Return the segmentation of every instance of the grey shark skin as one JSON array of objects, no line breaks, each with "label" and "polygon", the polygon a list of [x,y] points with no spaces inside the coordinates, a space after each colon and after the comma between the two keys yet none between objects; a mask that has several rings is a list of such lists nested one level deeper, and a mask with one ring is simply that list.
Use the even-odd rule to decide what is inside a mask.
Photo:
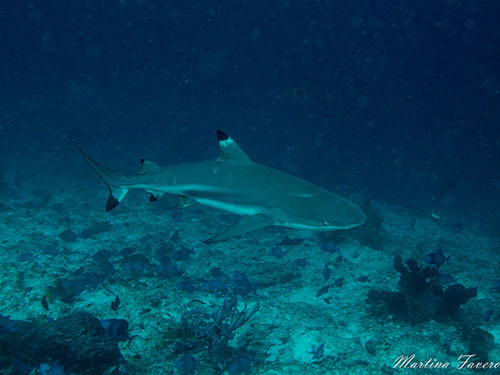
[{"label": "grey shark skin", "polygon": [[193,162],[169,166],[160,166],[148,160],[142,160],[143,168],[137,175],[128,177],[103,166],[92,159],[77,145],[84,159],[107,185],[111,192],[106,205],[106,211],[110,211],[120,203],[130,189],[143,189],[151,194],[150,201],[156,200],[167,194],[174,194],[184,199],[189,198],[200,204],[216,208],[242,216],[239,222],[228,230],[205,241],[211,243],[229,239],[259,228],[272,225],[295,229],[317,231],[329,231],[349,229],[362,225],[366,219],[364,212],[352,202],[287,173],[255,163],[251,160],[232,138],[218,129],[217,133],[220,149],[220,155],[216,160]]}]

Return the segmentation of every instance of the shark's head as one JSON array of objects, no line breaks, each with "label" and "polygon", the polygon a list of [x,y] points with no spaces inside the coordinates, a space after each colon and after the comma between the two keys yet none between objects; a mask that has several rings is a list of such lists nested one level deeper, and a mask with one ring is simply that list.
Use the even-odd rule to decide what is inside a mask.
[{"label": "shark's head", "polygon": [[342,202],[336,202],[330,207],[326,205],[318,211],[321,216],[326,218],[321,221],[322,229],[320,230],[328,231],[355,228],[365,223],[367,216],[359,206],[347,200],[343,199]]},{"label": "shark's head", "polygon": [[312,195],[301,195],[300,197],[292,198],[289,207],[289,211],[285,213],[284,217],[285,226],[297,229],[303,229],[317,231],[330,231],[350,229],[362,225],[366,220],[366,215],[360,207],[350,201],[325,191],[319,191]]}]

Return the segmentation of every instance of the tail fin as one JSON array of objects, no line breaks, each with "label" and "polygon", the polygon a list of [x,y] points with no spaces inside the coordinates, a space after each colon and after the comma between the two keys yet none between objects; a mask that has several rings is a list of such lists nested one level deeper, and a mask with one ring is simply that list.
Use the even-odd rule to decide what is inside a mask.
[{"label": "tail fin", "polygon": [[106,184],[110,191],[110,194],[106,204],[106,211],[110,211],[114,208],[121,202],[128,192],[129,188],[125,187],[127,181],[127,177],[113,170],[103,166],[88,156],[75,142],[76,146],[82,155],[84,159],[103,181]]}]

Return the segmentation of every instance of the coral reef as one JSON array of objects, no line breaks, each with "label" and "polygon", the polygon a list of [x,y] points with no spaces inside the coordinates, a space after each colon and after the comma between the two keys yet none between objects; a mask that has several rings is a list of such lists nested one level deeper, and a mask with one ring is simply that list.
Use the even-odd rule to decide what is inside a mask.
[{"label": "coral reef", "polygon": [[245,302],[244,308],[239,309],[237,294],[230,291],[225,297],[221,306],[216,310],[211,312],[197,308],[190,309],[183,314],[179,324],[165,332],[164,337],[170,344],[173,353],[177,355],[184,355],[197,354],[205,357],[217,370],[224,371],[230,369],[249,368],[251,356],[246,352],[246,348],[235,348],[229,345],[230,341],[235,337],[235,332],[245,324],[259,309],[259,300],[256,301],[250,310]]},{"label": "coral reef", "polygon": [[478,294],[476,288],[467,288],[459,284],[454,284],[445,288],[441,283],[438,270],[431,266],[420,267],[415,260],[409,259],[404,264],[400,255],[393,258],[393,267],[400,275],[397,292],[371,290],[368,294],[367,301],[374,311],[389,313],[400,319],[413,324],[430,320],[445,321],[455,316],[463,304]]},{"label": "coral reef", "polygon": [[6,317],[0,316],[0,351],[2,355],[0,359],[0,370],[13,372],[13,367],[22,363],[24,367],[29,368],[47,363],[57,362],[67,370],[76,373],[97,375],[106,373],[109,369],[119,365],[121,357],[118,341],[128,340],[128,321],[116,319],[100,321],[89,314],[84,312],[76,312],[54,321],[42,322],[13,321]]}]

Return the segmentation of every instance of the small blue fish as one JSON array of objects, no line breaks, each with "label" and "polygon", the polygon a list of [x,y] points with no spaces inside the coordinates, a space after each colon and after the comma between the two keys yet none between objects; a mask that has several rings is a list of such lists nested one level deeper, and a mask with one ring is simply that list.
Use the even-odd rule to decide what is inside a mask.
[{"label": "small blue fish", "polygon": [[57,245],[58,244],[53,243],[53,244],[48,245],[41,249],[41,253],[51,256],[56,256],[58,255],[60,250]]},{"label": "small blue fish", "polygon": [[32,374],[35,366],[33,363],[28,362],[24,362],[18,359],[14,359],[14,360],[10,369],[9,375],[10,374]]},{"label": "small blue fish", "polygon": [[178,230],[176,229],[172,234],[170,238],[170,241],[175,242],[179,242],[180,240],[180,235]]},{"label": "small blue fish", "polygon": [[279,258],[281,258],[285,256],[285,253],[278,245],[270,250],[270,254],[274,257]]},{"label": "small blue fish", "polygon": [[194,356],[190,354],[186,355],[180,359],[178,359],[175,363],[176,368],[178,369],[180,373],[185,374],[194,373],[196,369],[196,360]]},{"label": "small blue fish", "polygon": [[223,273],[219,267],[218,266],[214,266],[210,268],[209,272],[210,276],[215,277],[213,278],[219,277],[223,275]]},{"label": "small blue fish", "polygon": [[279,243],[279,245],[284,246],[295,246],[300,244],[305,240],[303,239],[297,238],[291,239],[287,236]]},{"label": "small blue fish", "polygon": [[449,261],[450,256],[446,257],[443,252],[440,246],[436,251],[426,254],[423,258],[424,262],[430,265],[434,265],[437,269],[444,263]]},{"label": "small blue fish", "polygon": [[316,297],[320,297],[322,295],[327,293],[329,289],[329,288],[333,286],[333,284],[328,284],[330,285],[327,285],[319,289],[316,294]]},{"label": "small blue fish", "polygon": [[172,214],[172,219],[176,222],[182,222],[183,218],[183,212],[179,210],[174,210]]},{"label": "small blue fish", "polygon": [[158,256],[158,258],[159,264],[154,267],[154,271],[160,276],[162,276],[168,279],[174,278],[178,276],[181,272],[177,267],[170,257],[167,256],[162,254]]},{"label": "small blue fish", "polygon": [[72,242],[76,241],[77,236],[72,230],[68,229],[58,234],[58,237],[65,242]]},{"label": "small blue fish", "polygon": [[344,284],[344,278],[343,276],[341,277],[336,279],[333,284],[334,286],[339,287],[341,288]]},{"label": "small blue fish", "polygon": [[27,251],[20,254],[16,257],[16,260],[20,262],[33,262],[35,259],[35,257],[33,253]]},{"label": "small blue fish", "polygon": [[100,324],[111,338],[112,340],[117,341],[127,341],[130,337],[128,333],[128,321],[124,319],[105,319],[103,320],[99,320]]},{"label": "small blue fish", "polygon": [[457,234],[463,234],[464,230],[464,227],[462,222],[458,222],[454,224],[454,233]]},{"label": "small blue fish", "polygon": [[294,260],[293,259],[293,263],[302,268],[305,268],[309,263],[306,258],[299,258]]},{"label": "small blue fish", "polygon": [[49,305],[48,300],[46,295],[44,295],[41,300],[42,307],[47,311],[49,311]]},{"label": "small blue fish", "polygon": [[117,310],[120,305],[121,301],[118,295],[117,294],[115,298],[111,303],[111,310],[113,311],[117,311]]},{"label": "small blue fish", "polygon": [[332,269],[330,267],[331,263],[329,262],[328,262],[324,265],[323,272],[324,279],[325,283],[330,277],[332,273]]},{"label": "small blue fish", "polygon": [[247,353],[242,353],[236,358],[235,358],[231,364],[228,369],[229,373],[234,374],[249,373],[250,369],[251,369],[251,365],[253,358]]},{"label": "small blue fish", "polygon": [[227,287],[222,281],[220,277],[219,277],[203,282],[201,284],[202,291],[203,290],[210,293],[216,293],[223,292],[227,291]]},{"label": "small blue fish", "polygon": [[121,250],[120,251],[120,255],[123,257],[129,256],[137,251],[137,248],[133,247],[126,247]]},{"label": "small blue fish", "polygon": [[449,341],[445,343],[443,347],[444,347],[444,351],[447,355],[451,356],[455,356],[457,355],[456,351],[452,349],[451,342],[449,342]]},{"label": "small blue fish", "polygon": [[194,292],[195,290],[195,288],[191,280],[187,279],[181,280],[183,281],[178,282],[176,286],[181,290],[182,290],[190,294]]},{"label": "small blue fish", "polygon": [[239,295],[246,295],[254,290],[253,286],[246,275],[239,271],[232,271],[227,273],[229,280],[229,285],[234,292]]},{"label": "small blue fish", "polygon": [[500,279],[498,279],[493,281],[493,290],[496,292],[500,292]]},{"label": "small blue fish", "polygon": [[312,349],[310,353],[313,354],[313,360],[318,360],[322,358],[324,354],[324,344],[321,344],[317,347],[313,345]]},{"label": "small blue fish", "polygon": [[439,276],[439,279],[442,284],[452,283],[456,283],[458,281],[450,274],[442,274],[440,272]]},{"label": "small blue fish", "polygon": [[370,280],[369,276],[365,275],[362,275],[355,279],[358,281],[362,283],[369,282]]},{"label": "small blue fish", "polygon": [[18,329],[17,325],[18,325],[17,321],[14,321],[10,320],[10,316],[6,315],[0,315],[0,333],[2,333],[2,331],[7,332],[14,332]]},{"label": "small blue fish", "polygon": [[59,365],[56,363],[43,363],[39,365],[40,375],[65,375],[64,368],[63,366]]},{"label": "small blue fish", "polygon": [[189,259],[190,255],[195,253],[194,252],[194,251],[188,248],[183,246],[179,250],[175,251],[172,255],[173,260],[180,261]]},{"label": "small blue fish", "polygon": [[493,314],[494,314],[495,311],[494,310],[490,308],[491,309],[487,309],[483,314],[483,320],[484,322],[488,322]]},{"label": "small blue fish", "polygon": [[320,247],[322,250],[331,254],[336,252],[340,252],[340,249],[333,240],[329,242],[324,242],[320,244]]}]

